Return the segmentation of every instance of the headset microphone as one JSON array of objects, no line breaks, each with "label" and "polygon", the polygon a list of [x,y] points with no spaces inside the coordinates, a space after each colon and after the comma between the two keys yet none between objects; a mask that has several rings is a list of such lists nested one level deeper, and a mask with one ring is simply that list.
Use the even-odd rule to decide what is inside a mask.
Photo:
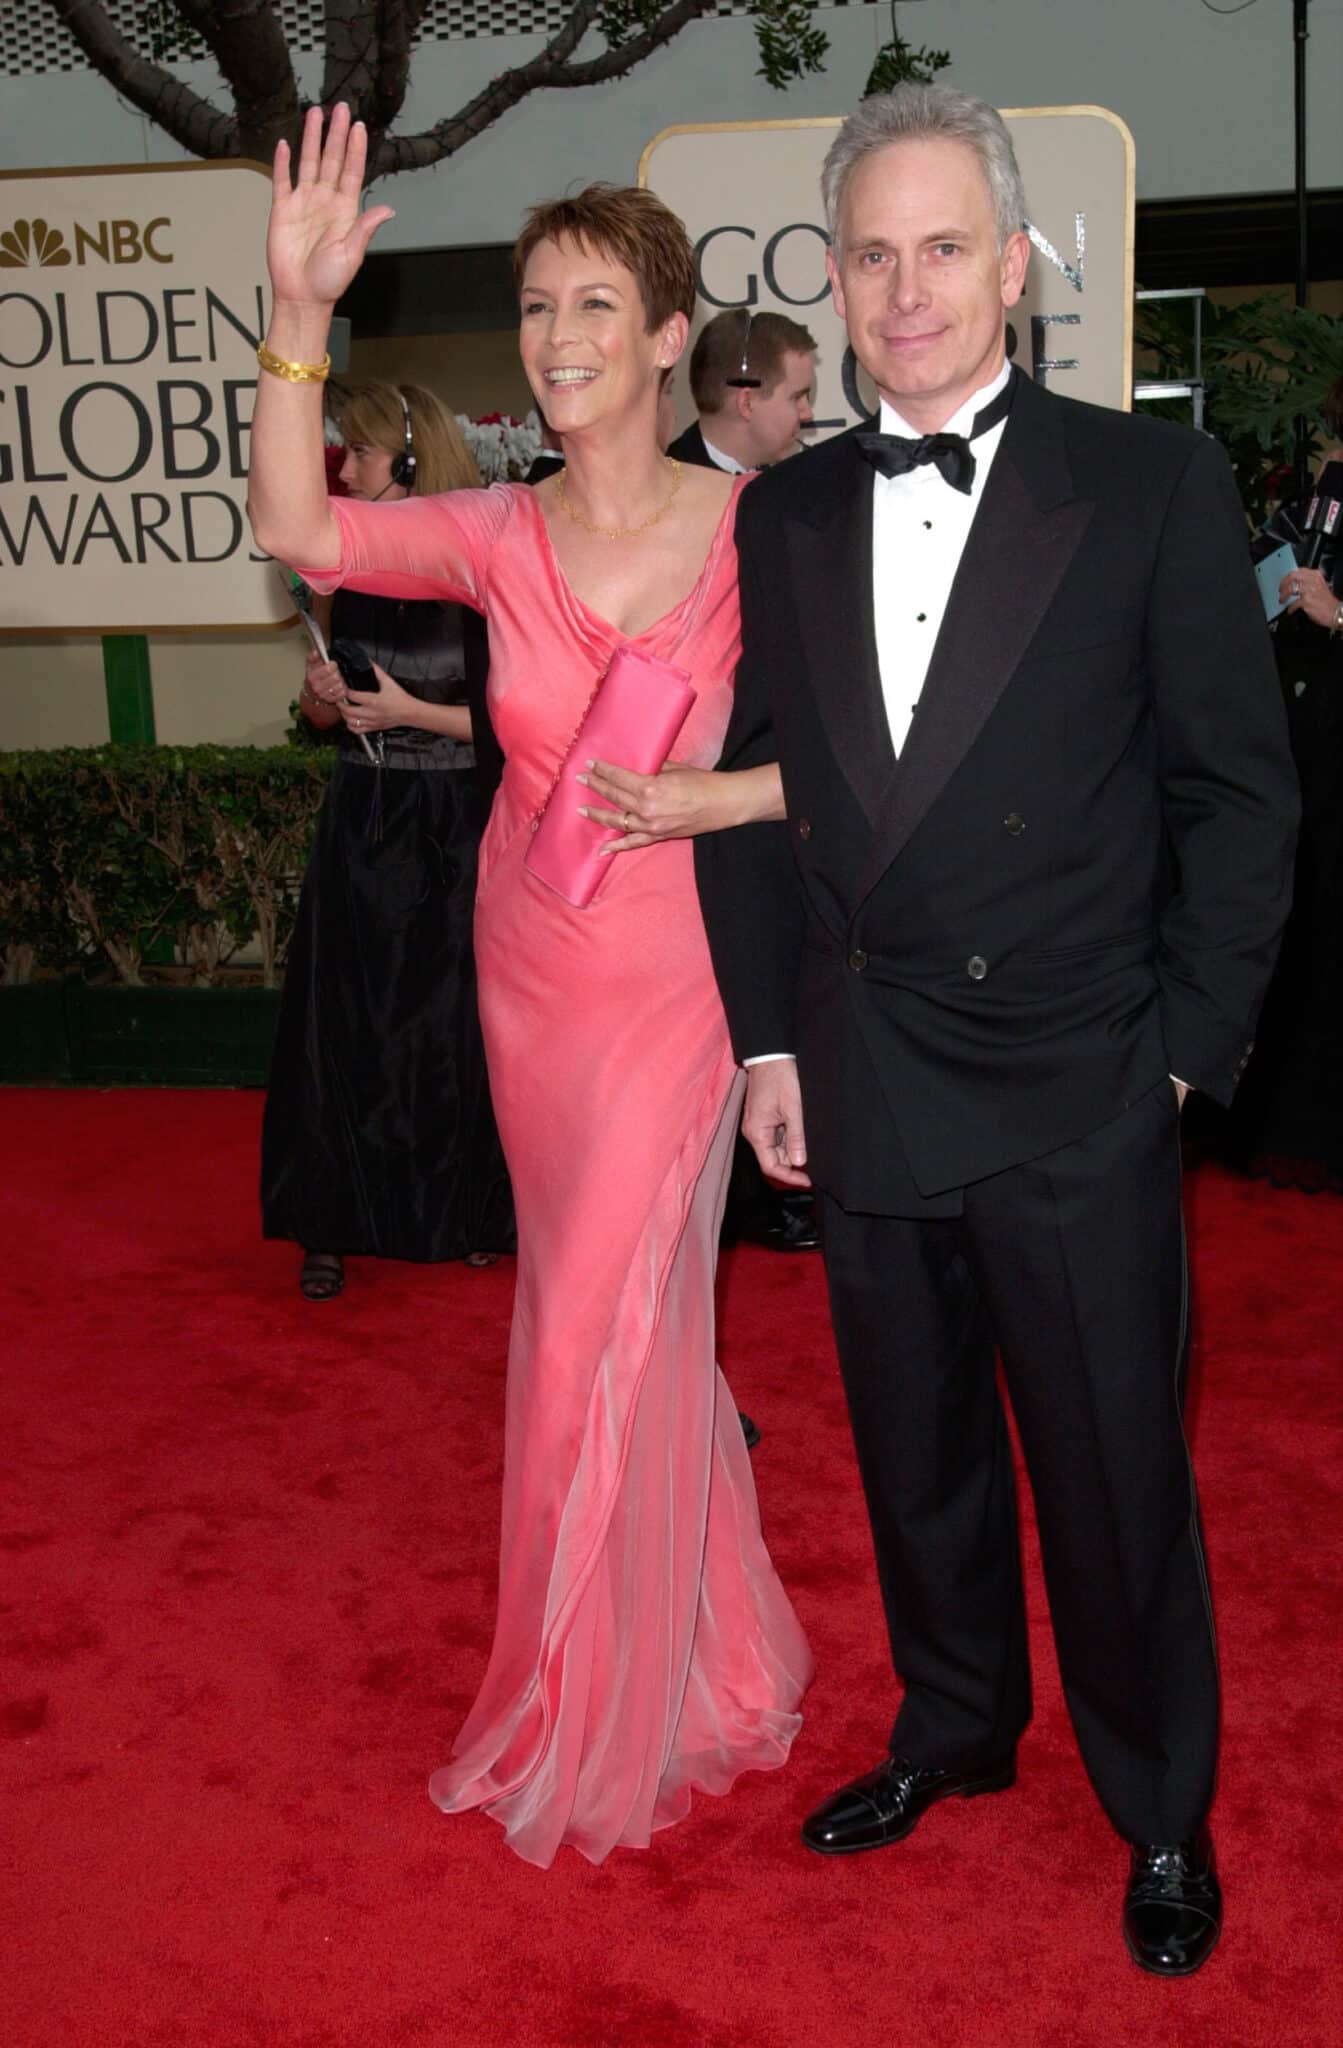
[{"label": "headset microphone", "polygon": [[417,465],[414,449],[410,409],[403,393],[398,387],[397,392],[403,415],[405,446],[403,452],[394,457],[391,466],[389,485],[396,484],[410,491],[414,490]]},{"label": "headset microphone", "polygon": [[749,349],[754,317],[752,310],[744,308],[745,322],[743,333],[741,359],[739,373],[724,380],[729,388],[757,389],[762,387],[763,379],[751,373],[749,362]]}]

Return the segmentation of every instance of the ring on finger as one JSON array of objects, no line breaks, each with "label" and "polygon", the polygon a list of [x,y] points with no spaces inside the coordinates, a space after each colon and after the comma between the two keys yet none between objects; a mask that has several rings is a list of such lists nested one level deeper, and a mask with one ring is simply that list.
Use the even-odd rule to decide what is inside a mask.
[{"label": "ring on finger", "polygon": [[627,836],[633,829],[631,815],[627,809],[623,814],[622,825],[622,829]]}]

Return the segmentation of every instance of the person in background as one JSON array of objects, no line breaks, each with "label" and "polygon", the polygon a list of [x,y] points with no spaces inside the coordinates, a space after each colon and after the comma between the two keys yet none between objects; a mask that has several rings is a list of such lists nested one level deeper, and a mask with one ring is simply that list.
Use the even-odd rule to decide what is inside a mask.
[{"label": "person in background", "polygon": [[655,433],[658,445],[664,454],[668,452],[676,430],[676,401],[674,389],[674,371],[668,370],[662,378],[659,389],[655,428]]},{"label": "person in background", "polygon": [[[1238,1170],[1310,1192],[1343,1192],[1343,1014],[1336,993],[1338,944],[1343,928],[1343,530],[1324,547],[1317,566],[1294,568],[1282,580],[1279,594],[1288,611],[1276,624],[1273,642],[1292,750],[1301,789],[1302,821],[1295,866],[1293,898],[1279,959],[1266,997],[1253,1052],[1237,1097],[1228,1109],[1197,1102],[1190,1132],[1197,1146]],[[1343,378],[1337,379],[1326,397],[1322,415],[1329,438],[1320,470],[1343,461]]]},{"label": "person in background", "polygon": [[[263,1125],[261,1191],[264,1233],[302,1245],[301,1292],[315,1302],[340,1293],[346,1254],[487,1263],[514,1244],[511,1195],[490,1101],[478,1018],[471,930],[477,855],[498,767],[478,764],[472,721],[489,749],[483,702],[489,652],[479,616],[457,605],[344,592],[314,605],[329,641],[352,643],[376,667],[382,686],[361,727],[369,748],[350,731],[348,693],[339,668],[310,653],[299,704],[311,725],[340,729],[340,750],[317,823],[286,972]],[[351,502],[381,502],[478,487],[480,478],[454,419],[436,397],[418,387],[375,383],[342,397],[336,414],[346,451],[340,473]]]},{"label": "person in background", "polygon": [[798,449],[802,432],[811,424],[815,384],[815,340],[803,325],[775,312],[754,313],[744,308],[725,310],[705,325],[693,346],[690,367],[690,386],[698,417],[667,450],[675,458],[733,474],[764,468],[783,460]]},{"label": "person in background", "polygon": [[[799,433],[811,423],[815,380],[815,340],[804,326],[778,313],[728,309],[705,324],[692,350],[690,380],[699,417],[668,449],[681,460],[734,473],[775,464],[797,451]],[[737,1136],[722,1232],[725,1245],[742,1240],[782,1251],[813,1251],[820,1243],[814,1198],[809,1189],[781,1187],[765,1177],[749,1144]],[[755,1425],[742,1418],[751,1446],[760,1440]]]},{"label": "person in background", "polygon": [[[1297,568],[1283,577],[1279,593],[1290,615],[1300,616],[1335,637],[1343,633],[1343,526],[1336,526],[1319,566]],[[1343,375],[1332,384],[1322,407],[1322,420],[1331,438],[1321,465],[1321,473],[1331,465],[1343,464]]]}]

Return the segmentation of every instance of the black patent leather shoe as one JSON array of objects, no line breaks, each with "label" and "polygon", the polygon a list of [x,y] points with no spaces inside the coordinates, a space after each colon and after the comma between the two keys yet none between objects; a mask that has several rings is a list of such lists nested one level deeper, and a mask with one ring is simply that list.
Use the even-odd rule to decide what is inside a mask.
[{"label": "black patent leather shoe", "polygon": [[1171,1845],[1131,1845],[1131,1869],[1124,1903],[1123,1930],[1129,1953],[1142,1969],[1164,1976],[1183,1976],[1197,1971],[1213,1951],[1221,1930],[1223,1908],[1210,1839],[1205,1829],[1196,1839]]},{"label": "black patent leather shoe", "polygon": [[788,1190],[777,1194],[772,1214],[759,1240],[772,1249],[784,1251],[806,1251],[820,1249],[820,1237],[814,1197],[810,1190]]},{"label": "black patent leather shoe", "polygon": [[751,1417],[742,1411],[738,1411],[739,1420],[745,1441],[748,1449],[753,1449],[761,1442],[761,1432],[758,1426]]},{"label": "black patent leather shoe", "polygon": [[897,1842],[909,1834],[930,1805],[951,1797],[971,1798],[980,1794],[1005,1790],[1016,1782],[1015,1752],[1003,1761],[971,1771],[954,1771],[921,1766],[899,1756],[887,1757],[875,1770],[839,1790],[805,1820],[800,1834],[806,1847],[828,1855],[852,1854]]}]

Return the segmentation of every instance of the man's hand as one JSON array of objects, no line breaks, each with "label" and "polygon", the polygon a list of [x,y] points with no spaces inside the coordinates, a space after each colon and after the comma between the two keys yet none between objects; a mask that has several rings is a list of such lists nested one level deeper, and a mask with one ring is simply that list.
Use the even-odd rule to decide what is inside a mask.
[{"label": "man's hand", "polygon": [[751,1145],[763,1172],[774,1182],[793,1187],[807,1187],[812,1184],[804,1169],[807,1156],[797,1064],[793,1058],[776,1058],[748,1068],[742,1134]]}]

